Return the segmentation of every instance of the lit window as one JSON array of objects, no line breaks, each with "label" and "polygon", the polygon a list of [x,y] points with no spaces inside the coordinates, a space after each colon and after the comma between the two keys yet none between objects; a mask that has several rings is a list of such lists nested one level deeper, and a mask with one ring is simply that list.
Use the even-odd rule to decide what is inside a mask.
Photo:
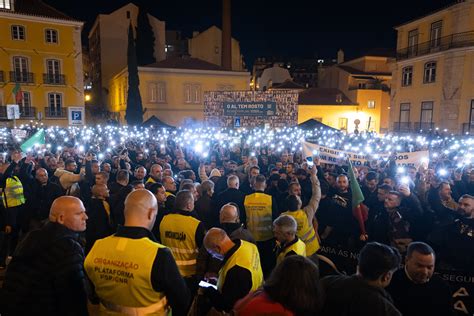
[{"label": "lit window", "polygon": [[375,108],[375,100],[369,100],[368,103],[368,108],[373,109]]},{"label": "lit window", "polygon": [[24,26],[18,25],[13,25],[11,26],[12,38],[14,40],[25,40],[25,30]]},{"label": "lit window", "polygon": [[4,9],[11,10],[13,8],[12,4],[12,0],[0,0],[0,9]]},{"label": "lit window", "polygon": [[402,70],[402,86],[408,86],[412,85],[413,73],[413,67],[411,66],[407,67],[404,67]]},{"label": "lit window", "polygon": [[424,83],[430,83],[435,82],[436,78],[436,62],[429,62],[425,64],[424,69]]}]

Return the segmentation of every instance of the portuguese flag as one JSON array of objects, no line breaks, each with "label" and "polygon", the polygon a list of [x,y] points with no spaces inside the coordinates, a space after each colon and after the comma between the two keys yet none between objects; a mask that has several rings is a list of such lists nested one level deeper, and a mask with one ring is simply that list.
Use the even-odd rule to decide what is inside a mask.
[{"label": "portuguese flag", "polygon": [[350,186],[352,194],[352,212],[354,216],[358,222],[360,230],[360,240],[367,240],[367,233],[365,227],[365,222],[368,218],[368,209],[362,202],[364,201],[364,197],[358,182],[355,176],[351,162],[349,161],[349,167],[348,173],[350,182]]}]

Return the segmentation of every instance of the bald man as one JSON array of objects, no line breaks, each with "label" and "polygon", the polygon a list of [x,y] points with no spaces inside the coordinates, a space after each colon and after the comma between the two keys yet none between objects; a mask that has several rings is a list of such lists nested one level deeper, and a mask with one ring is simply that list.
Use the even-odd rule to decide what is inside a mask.
[{"label": "bald man", "polygon": [[104,238],[112,234],[113,230],[110,205],[107,200],[109,197],[109,190],[105,184],[96,184],[91,188],[92,197],[87,207],[87,213],[88,217],[86,233],[86,245],[85,250],[87,255],[94,244],[96,240]]},{"label": "bald man", "polygon": [[35,178],[30,180],[31,185],[25,187],[26,190],[30,190],[30,198],[29,209],[32,215],[32,219],[30,223],[31,228],[39,228],[45,223],[49,216],[50,209],[54,200],[62,195],[63,192],[60,186],[50,181],[47,170],[43,168],[36,169]]},{"label": "bald man", "polygon": [[246,229],[244,227],[240,220],[238,207],[236,203],[231,202],[224,205],[220,210],[219,219],[220,223],[220,227],[224,230],[231,239],[239,239],[247,241],[256,244],[255,240],[251,233]]},{"label": "bald man", "polygon": [[125,226],[119,226],[117,232],[113,235],[96,241],[85,261],[85,268],[88,276],[94,286],[95,291],[100,300],[100,308],[108,312],[129,315],[164,315],[172,310],[174,315],[185,315],[190,302],[190,294],[179,272],[170,250],[156,241],[154,236],[151,232],[157,214],[158,204],[155,196],[147,190],[142,189],[131,192],[126,198],[124,211],[125,219]]},{"label": "bald man", "polygon": [[209,253],[216,258],[222,260],[221,268],[219,274],[217,286],[217,290],[211,287],[204,288],[204,293],[210,300],[213,307],[220,311],[229,312],[237,301],[246,296],[249,292],[254,291],[262,285],[263,277],[258,249],[254,244],[241,240],[231,240],[224,230],[217,228],[212,228],[206,234],[204,241],[204,245]]},{"label": "bald man", "polygon": [[85,277],[83,267],[84,255],[82,247],[79,241],[79,232],[85,231],[87,217],[84,206],[78,198],[69,196],[57,198],[52,204],[48,223],[39,230],[35,230],[28,234],[18,246],[9,265],[6,273],[2,297],[5,315],[32,315],[40,313],[46,315],[87,315],[87,297],[85,287]]}]

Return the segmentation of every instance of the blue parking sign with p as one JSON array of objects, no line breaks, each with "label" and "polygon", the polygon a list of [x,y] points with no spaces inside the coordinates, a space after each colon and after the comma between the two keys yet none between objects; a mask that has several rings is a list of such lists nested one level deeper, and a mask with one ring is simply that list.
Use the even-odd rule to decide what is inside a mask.
[{"label": "blue parking sign with p", "polygon": [[75,120],[82,121],[82,111],[71,111],[72,120]]}]

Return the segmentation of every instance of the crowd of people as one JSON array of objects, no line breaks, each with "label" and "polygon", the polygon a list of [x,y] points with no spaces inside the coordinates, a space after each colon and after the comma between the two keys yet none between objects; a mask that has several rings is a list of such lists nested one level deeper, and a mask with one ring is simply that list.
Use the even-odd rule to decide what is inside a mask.
[{"label": "crowd of people", "polygon": [[[356,315],[454,315],[453,290],[435,271],[458,271],[474,274],[474,169],[471,164],[470,139],[436,135],[431,137],[393,136],[381,137],[364,133],[350,136],[321,130],[308,132],[294,129],[227,131],[213,129],[199,130],[133,129],[101,126],[94,128],[47,129],[45,142],[22,152],[17,141],[4,133],[0,186],[3,200],[0,206],[0,269],[6,270],[0,298],[1,313],[7,315],[28,315],[40,310],[49,315],[167,315],[197,315],[234,313],[238,315]],[[336,164],[321,163],[317,155],[306,160],[299,142],[306,137],[331,148],[362,150],[372,153],[430,150],[430,162],[399,168],[394,155],[363,166],[350,168],[342,159]],[[341,266],[323,251],[325,247],[349,250],[358,254],[356,267]],[[354,186],[360,187],[364,196],[362,216],[356,216],[352,202]]]}]

